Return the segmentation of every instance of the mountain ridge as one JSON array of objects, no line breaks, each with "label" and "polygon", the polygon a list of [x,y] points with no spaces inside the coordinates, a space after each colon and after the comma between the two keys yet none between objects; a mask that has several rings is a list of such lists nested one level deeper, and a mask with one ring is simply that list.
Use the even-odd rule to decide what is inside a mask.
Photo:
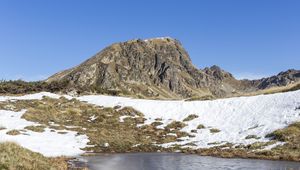
[{"label": "mountain ridge", "polygon": [[144,40],[140,39],[131,40],[119,43],[115,43],[105,48],[92,57],[77,66],[67,70],[62,71],[48,78],[45,82],[66,82],[67,86],[65,91],[72,91],[77,93],[81,91],[86,92],[107,93],[111,93],[115,95],[129,95],[144,98],[179,98],[204,97],[211,98],[228,97],[249,92],[265,89],[276,86],[283,86],[300,80],[300,71],[296,70],[289,70],[286,72],[282,72],[275,76],[270,77],[257,80],[238,80],[230,73],[215,65],[213,66],[200,69],[193,65],[192,61],[187,51],[185,50],[180,41],[169,37],[164,37],[160,38],[153,38]]}]

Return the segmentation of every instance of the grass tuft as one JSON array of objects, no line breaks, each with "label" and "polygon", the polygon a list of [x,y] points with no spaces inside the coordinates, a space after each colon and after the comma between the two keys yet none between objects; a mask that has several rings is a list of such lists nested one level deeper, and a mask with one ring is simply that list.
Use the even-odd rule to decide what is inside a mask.
[{"label": "grass tuft", "polygon": [[189,121],[190,121],[199,117],[198,115],[192,114],[190,115],[183,120],[184,122]]},{"label": "grass tuft", "polygon": [[214,133],[219,133],[221,130],[214,128],[213,128],[209,130],[211,131],[209,132]]},{"label": "grass tuft", "polygon": [[28,126],[23,129],[25,129],[30,130],[36,132],[40,132],[40,133],[45,131],[46,126],[42,125],[37,125],[39,126]]},{"label": "grass tuft", "polygon": [[204,129],[206,127],[204,125],[200,124],[197,126],[197,129]]},{"label": "grass tuft", "polygon": [[244,138],[246,139],[259,139],[261,138],[256,135],[249,135]]},{"label": "grass tuft", "polygon": [[7,129],[6,128],[2,126],[0,126],[0,131],[3,130]]},{"label": "grass tuft", "polygon": [[6,134],[14,136],[19,135],[21,134],[19,130],[11,130],[7,132],[6,133]]}]

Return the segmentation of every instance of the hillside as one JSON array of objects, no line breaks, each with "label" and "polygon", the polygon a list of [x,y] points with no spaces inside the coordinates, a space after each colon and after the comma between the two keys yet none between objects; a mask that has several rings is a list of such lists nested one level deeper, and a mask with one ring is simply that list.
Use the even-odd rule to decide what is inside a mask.
[{"label": "hillside", "polygon": [[55,170],[67,170],[68,168],[66,160],[66,158],[49,158],[45,157],[41,154],[35,153],[27,149],[21,147],[14,143],[4,142],[6,143],[0,143],[0,151],[1,149],[0,156],[0,169],[3,170],[16,170],[20,169],[27,170],[50,170],[48,169]]},{"label": "hillside", "polygon": [[73,68],[57,73],[46,80],[47,83],[59,82],[65,84],[64,92],[87,93],[94,93],[127,96],[131,96],[143,98],[200,98],[208,99],[213,98],[228,97],[247,93],[276,86],[284,86],[300,80],[300,71],[295,70],[291,70],[284,72],[272,77],[259,80],[236,80],[233,75],[223,70],[217,66],[208,67],[203,69],[199,69],[194,66],[188,54],[179,41],[168,37],[164,38],[156,38],[144,40],[138,39],[120,43],[116,43],[104,49],[83,63]]},{"label": "hillside", "polygon": [[87,152],[106,152],[110,153],[121,152],[151,152],[162,151],[173,152],[177,151],[227,157],[247,157],[271,159],[300,160],[299,135],[300,128],[299,124],[300,118],[299,113],[300,105],[299,100],[300,90],[291,92],[245,97],[241,97],[204,101],[156,100],[134,99],[122,97],[97,95],[74,97],[49,93],[40,93],[22,96],[6,96],[0,97],[0,142],[10,141],[17,142],[23,147],[47,156],[74,156]]}]

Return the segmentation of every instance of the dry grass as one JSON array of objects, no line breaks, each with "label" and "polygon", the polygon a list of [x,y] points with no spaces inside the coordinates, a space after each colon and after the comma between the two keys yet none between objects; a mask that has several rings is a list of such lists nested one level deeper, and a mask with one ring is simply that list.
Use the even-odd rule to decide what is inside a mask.
[{"label": "dry grass", "polygon": [[66,170],[67,168],[67,164],[64,158],[47,158],[42,155],[38,153],[35,153],[21,147],[14,143],[0,143],[0,169],[21,170],[21,169],[28,170]]},{"label": "dry grass", "polygon": [[261,138],[255,135],[249,135],[244,138],[246,139],[259,139]]},{"label": "dry grass", "polygon": [[200,124],[197,126],[197,129],[204,129],[206,127],[204,125]]},{"label": "dry grass", "polygon": [[[120,108],[105,108],[85,103],[74,99],[72,100],[68,100],[64,98],[56,99],[46,97],[41,100],[34,100],[0,103],[0,108],[6,104],[13,105],[15,110],[27,109],[27,112],[21,117],[27,120],[37,122],[43,126],[29,126],[25,129],[37,132],[42,132],[45,127],[57,130],[60,133],[64,133],[63,130],[70,130],[77,131],[78,135],[85,134],[89,137],[90,142],[87,144],[92,145],[92,147],[84,148],[88,151],[101,152],[133,152],[142,151],[147,152],[159,150],[169,150],[157,146],[156,144],[160,144],[168,142],[176,142],[180,137],[187,136],[189,134],[180,131],[186,124],[179,122],[174,122],[164,129],[157,129],[157,126],[162,124],[159,119],[150,125],[146,125],[139,127],[136,125],[144,123],[145,119],[142,113],[139,112],[130,107]],[[120,122],[120,116],[129,116],[122,122]],[[177,137],[166,135],[169,133],[175,133]],[[57,126],[52,126],[54,122]],[[108,143],[109,147],[104,146]],[[95,119],[90,119],[94,117]]]},{"label": "dry grass", "polygon": [[67,82],[63,81],[47,83],[42,81],[30,82],[28,82],[20,80],[16,80],[14,81],[0,81],[0,94],[11,95],[17,95],[22,94],[35,93],[45,91],[52,92],[56,92],[64,90],[67,86]]},{"label": "dry grass", "polygon": [[[235,146],[229,143],[223,145],[205,149],[198,149],[197,151],[193,150],[185,150],[185,152],[190,153],[196,153],[205,156],[212,156],[228,158],[237,158],[235,157],[244,158],[266,159],[273,160],[283,160],[296,161],[300,161],[300,122],[296,122],[283,129],[277,130],[266,136],[274,140],[267,142],[257,142],[247,145],[241,145]],[[268,146],[274,144],[279,141],[286,143],[284,145],[280,145],[270,150],[260,150]],[[258,137],[254,135],[251,135],[247,138],[251,138]],[[211,144],[217,144],[216,142]]]},{"label": "dry grass", "polygon": [[[13,110],[27,109],[27,112],[22,116],[27,120],[39,123],[44,126],[27,127],[26,130],[41,131],[47,127],[63,132],[63,130],[73,130],[78,132],[78,135],[85,134],[89,137],[92,146],[84,149],[88,151],[101,152],[153,152],[158,150],[165,151],[172,151],[179,150],[191,153],[198,153],[202,155],[206,155],[226,157],[235,157],[256,158],[271,159],[300,160],[300,123],[295,123],[284,129],[275,131],[269,135],[273,140],[266,143],[258,142],[245,146],[233,146],[233,144],[226,144],[208,149],[194,150],[184,149],[179,145],[175,145],[171,148],[166,149],[156,146],[159,144],[180,141],[180,137],[193,136],[180,130],[188,125],[179,121],[174,121],[169,124],[163,129],[158,129],[157,126],[161,125],[161,119],[157,119],[153,124],[137,127],[137,125],[144,123],[145,119],[143,114],[130,107],[120,108],[106,108],[100,107],[75,100],[68,100],[64,98],[57,99],[45,98],[41,100],[23,101],[0,103],[0,109],[7,104],[13,105]],[[287,143],[283,146],[279,146],[269,151],[254,151],[257,149],[262,149],[266,146],[274,143],[277,141],[283,141]],[[220,129],[210,128],[211,133],[219,133]],[[124,122],[120,122],[120,116],[130,116],[124,119]],[[258,138],[254,135],[248,135],[246,139]],[[200,124],[197,129],[204,129],[204,125]],[[198,132],[194,128],[193,133]],[[90,119],[95,116],[97,119]],[[53,123],[59,126],[52,126]],[[110,144],[107,147],[106,143]]]},{"label": "dry grass", "polygon": [[44,132],[46,127],[47,126],[39,125],[37,126],[28,126],[23,129],[25,129],[30,130],[36,132]]},{"label": "dry grass", "polygon": [[300,88],[300,83],[298,82],[296,83],[290,84],[286,86],[277,87],[273,87],[263,90],[261,90],[253,92],[240,95],[237,96],[253,96],[265,94],[272,94],[286,92],[299,90]]},{"label": "dry grass", "polygon": [[0,131],[3,130],[7,129],[6,128],[2,126],[0,126]]},{"label": "dry grass", "polygon": [[[252,96],[263,95],[270,94],[281,93],[286,92],[295,91],[300,89],[300,82],[295,82],[297,83],[293,83],[286,86],[276,87],[272,87],[267,89],[254,91],[255,92],[241,93],[243,92],[235,94],[225,97],[217,97],[220,98],[228,98],[235,97]],[[213,100],[217,99],[217,98],[211,95],[206,95],[202,96],[197,96],[186,99],[185,101],[198,101],[209,100]]]},{"label": "dry grass", "polygon": [[283,159],[291,160],[295,160],[300,161],[300,122],[296,122],[283,129],[277,130],[266,136],[272,138],[275,140],[285,142],[285,144],[281,146],[279,146],[271,150],[275,153],[275,154],[279,156]]},{"label": "dry grass", "polygon": [[213,128],[209,130],[211,131],[209,132],[214,133],[219,133],[221,131],[219,129]]},{"label": "dry grass", "polygon": [[270,137],[277,140],[284,142],[300,142],[300,122],[298,122],[290,125],[286,128],[274,131],[273,133],[267,135],[266,137]]},{"label": "dry grass", "polygon": [[194,96],[185,100],[186,101],[197,101],[202,100],[200,101],[208,100],[212,100],[217,98],[212,95],[205,95],[203,96]]},{"label": "dry grass", "polygon": [[186,126],[188,125],[179,121],[174,121],[172,122],[166,126],[166,129],[172,129],[179,130],[185,127]]},{"label": "dry grass", "polygon": [[14,136],[19,135],[21,134],[19,130],[11,130],[7,132],[6,133],[6,134]]},{"label": "dry grass", "polygon": [[198,115],[192,114],[190,115],[183,120],[184,122],[189,121],[190,121],[199,117]]}]

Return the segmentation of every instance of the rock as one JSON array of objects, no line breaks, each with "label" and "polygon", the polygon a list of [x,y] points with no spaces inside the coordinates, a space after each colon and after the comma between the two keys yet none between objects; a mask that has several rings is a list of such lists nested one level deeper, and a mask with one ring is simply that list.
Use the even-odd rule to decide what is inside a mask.
[{"label": "rock", "polygon": [[291,69],[284,72],[280,72],[278,75],[269,77],[270,78],[265,78],[258,80],[254,80],[255,83],[259,85],[256,86],[260,89],[264,89],[277,86],[285,86],[292,83],[298,82],[300,79],[300,71],[298,70]]},{"label": "rock", "polygon": [[[300,76],[300,72],[295,70],[291,70],[281,73],[277,76],[259,80],[236,80],[233,75],[223,70],[217,66],[208,67],[202,70],[195,67],[192,62],[188,54],[179,41],[168,37],[163,38],[156,38],[145,40],[138,39],[120,43],[116,43],[104,49],[88,60],[76,67],[58,73],[45,80],[49,83],[54,82],[62,82],[66,83],[64,92],[68,92],[72,91],[72,94],[91,93],[96,93],[114,95],[132,96],[142,98],[185,98],[209,96],[213,98],[234,96],[234,94],[268,88],[272,86],[278,86],[285,85],[294,81],[298,81]],[[73,92],[75,88],[78,92]]]}]

